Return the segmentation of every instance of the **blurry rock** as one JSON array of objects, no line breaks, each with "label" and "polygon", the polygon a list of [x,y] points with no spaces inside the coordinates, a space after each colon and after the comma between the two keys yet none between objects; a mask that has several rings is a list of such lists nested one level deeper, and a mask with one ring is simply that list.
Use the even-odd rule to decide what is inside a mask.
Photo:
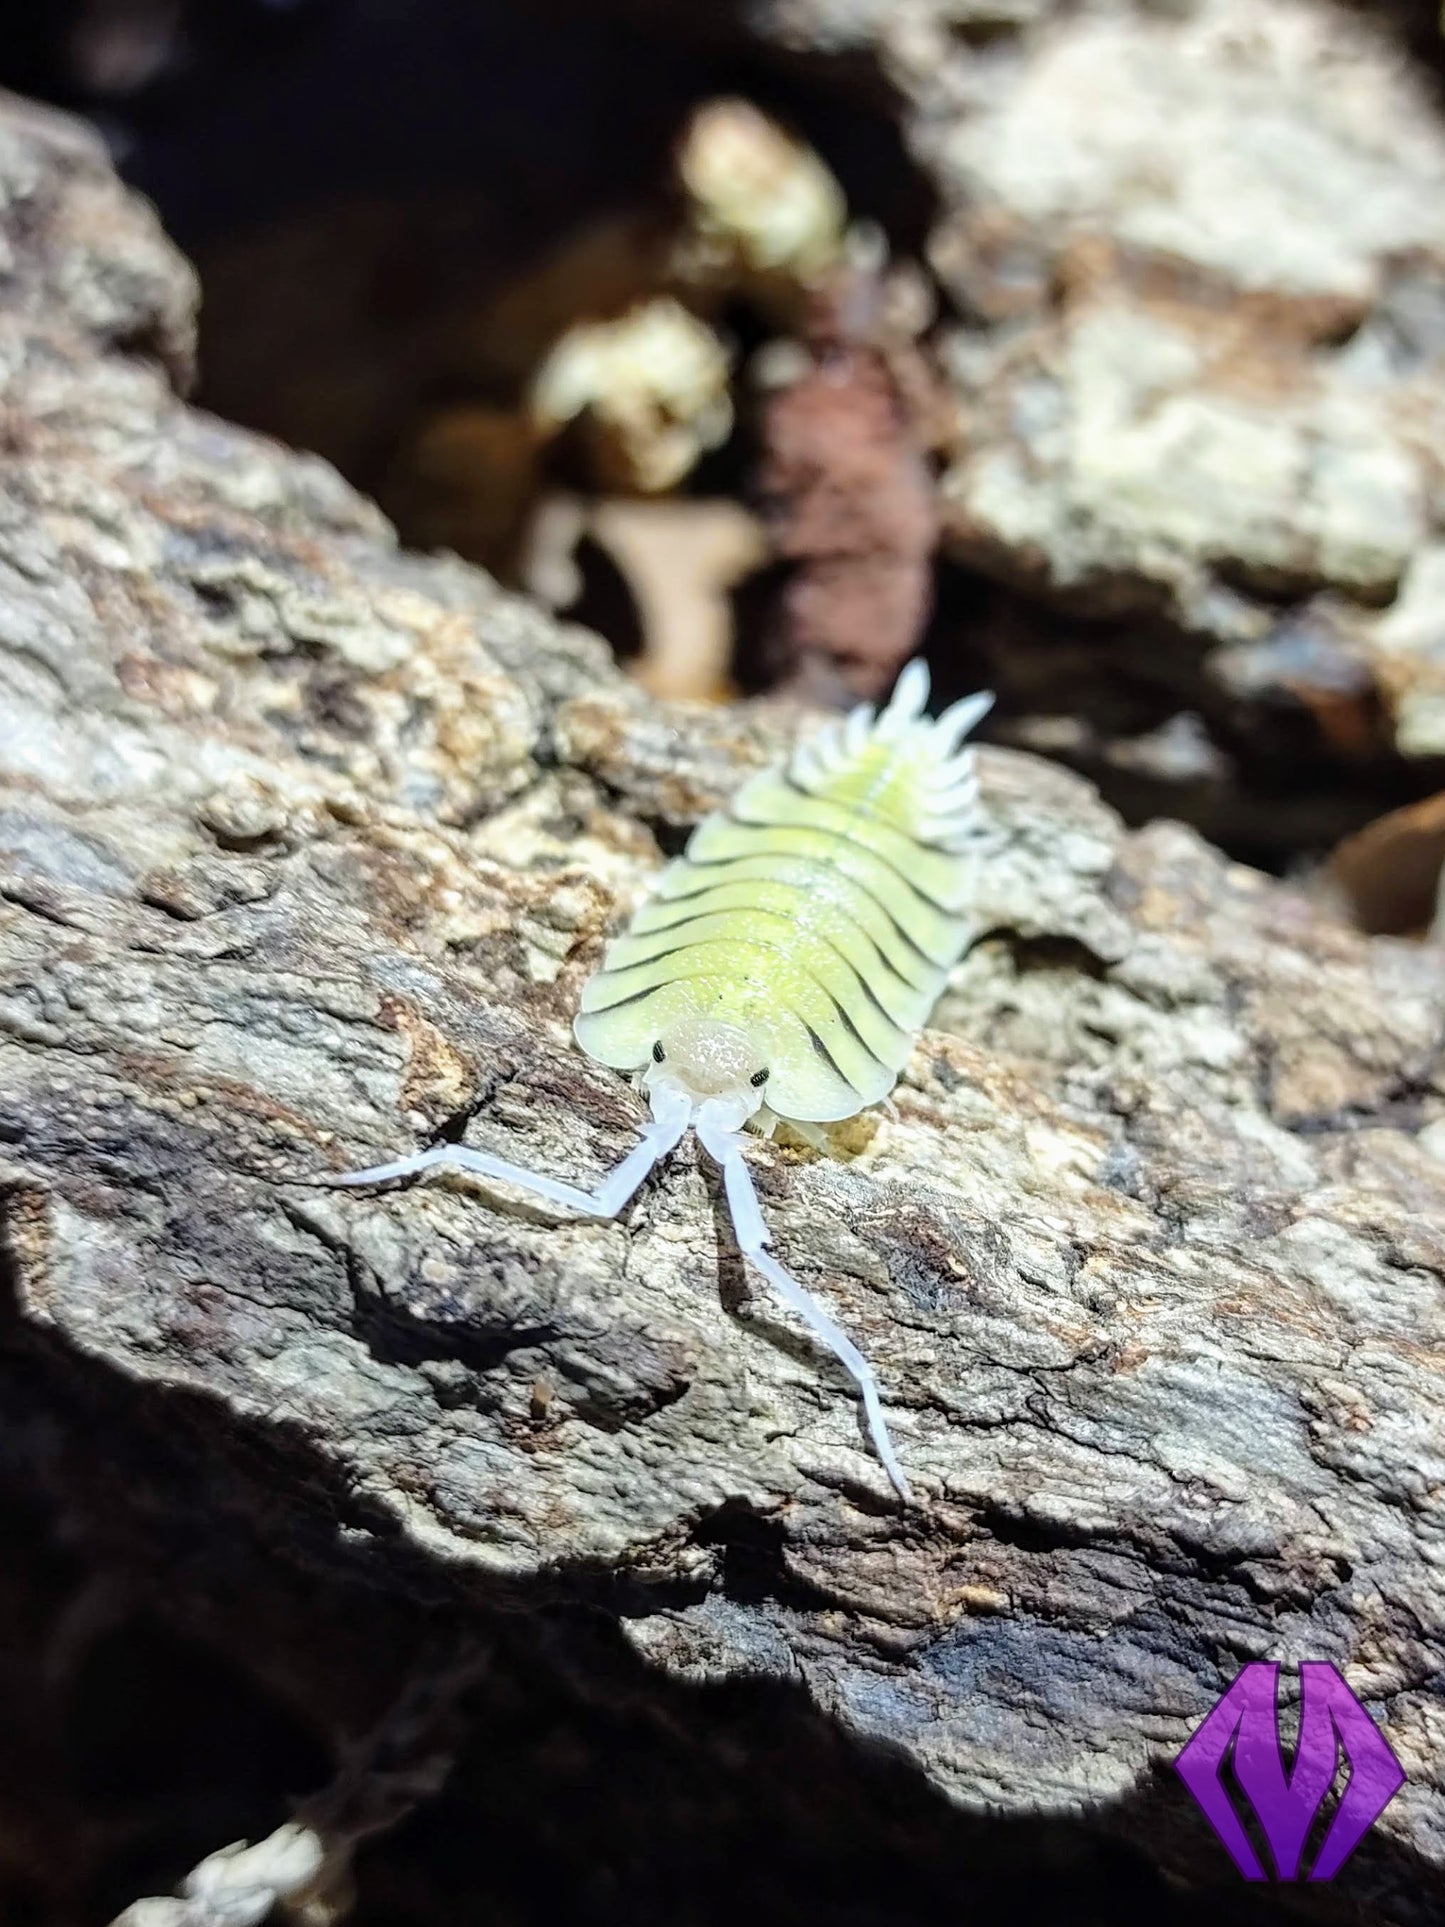
[{"label": "blurry rock", "polygon": [[933,392],[927,364],[913,342],[886,327],[882,279],[866,273],[840,272],[813,299],[796,379],[780,381],[762,401],[762,455],[756,480],[776,570],[751,618],[738,667],[751,684],[803,678],[819,665],[837,678],[840,695],[871,699],[886,691],[901,664],[916,652],[932,605],[933,556],[939,532],[931,459]]},{"label": "blurry rock", "polygon": [[1445,857],[1445,796],[1444,792],[1387,814],[1344,842],[1333,853],[1330,866],[1332,876],[1345,893],[1356,923],[1369,932],[1418,935],[1429,931],[1436,921]]},{"label": "blurry rock", "polygon": [[1369,635],[1380,690],[1395,717],[1397,742],[1404,755],[1415,757],[1445,756],[1445,545],[1433,541],[1413,554],[1394,603],[1372,624]]},{"label": "blurry rock", "polygon": [[715,701],[729,693],[733,643],[732,589],[762,558],[766,547],[758,521],[730,499],[714,498],[643,501],[612,498],[592,505],[574,496],[550,495],[532,524],[522,579],[526,588],[549,608],[604,632],[642,685],[656,695],[672,699]]},{"label": "blurry rock", "polygon": [[[1441,496],[1435,457],[1445,425],[1445,127],[1428,76],[1410,69],[1387,23],[1309,0],[1193,0],[1189,3],[862,6],[814,0],[752,10],[753,32],[822,68],[840,53],[897,90],[899,127],[937,200],[927,254],[954,305],[941,348],[956,411],[944,482],[941,540],[944,563],[1012,601],[1010,655],[990,651],[988,634],[941,611],[927,645],[949,678],[1000,685],[999,728],[1061,713],[1064,702],[1037,703],[1061,644],[1071,659],[1064,679],[1098,752],[1089,769],[1132,813],[1145,800],[1120,745],[1189,710],[1236,773],[1227,785],[1175,791],[1182,812],[1274,863],[1316,850],[1409,791],[1436,788],[1445,737],[1445,575],[1431,555]],[[1168,781],[1153,785],[1147,805],[1168,808]]]},{"label": "blurry rock", "polygon": [[[944,544],[949,556],[1067,612],[1166,625],[1188,644],[1156,660],[1157,680],[1193,696],[1199,651],[1216,697],[1201,708],[1207,728],[1237,741],[1245,707],[1259,706],[1240,780],[1268,782],[1270,761],[1291,748],[1358,767],[1445,752],[1445,579],[1427,547],[1440,502],[1434,455],[1445,421],[1445,127],[1430,92],[1375,23],[1302,0],[1206,0],[1184,7],[1045,9],[1012,39],[1006,62],[944,41],[944,8],[878,30],[908,88],[945,209],[932,237],[931,261],[970,320],[948,351],[963,411],[959,446],[945,479]],[[1329,600],[1329,647],[1299,646],[1320,597]]]},{"label": "blurry rock", "polygon": [[592,484],[601,490],[657,494],[671,489],[687,476],[703,453],[723,443],[732,427],[729,354],[711,328],[669,297],[645,303],[613,321],[580,324],[562,337],[539,367],[530,390],[530,415],[543,436],[576,426]]},{"label": "blurry rock", "polygon": [[643,650],[634,670],[639,680],[653,695],[667,699],[716,700],[729,693],[733,638],[730,590],[761,560],[765,545],[758,521],[739,505],[723,498],[656,502],[609,501],[599,505],[590,518],[591,533],[622,569],[637,598],[643,622]]},{"label": "blurry rock", "polygon": [[1106,756],[1116,767],[1149,776],[1157,781],[1185,786],[1219,782],[1230,774],[1233,766],[1208,736],[1199,717],[1191,713],[1180,713],[1158,728],[1133,738],[1118,738],[1107,745]]},{"label": "blurry rock", "polygon": [[1328,610],[1305,606],[1297,615],[1285,618],[1258,640],[1224,644],[1210,652],[1205,666],[1211,683],[1227,692],[1239,708],[1267,718],[1270,709],[1304,708],[1316,724],[1321,741],[1341,759],[1357,763],[1381,753],[1389,733],[1366,648],[1360,638],[1343,631]]},{"label": "blurry rock", "polygon": [[682,285],[703,297],[747,296],[783,327],[796,323],[809,288],[841,261],[847,208],[840,187],[816,154],[745,99],[721,99],[704,104],[691,119],[679,147],[677,170],[685,201],[684,225],[672,255],[672,270]]},{"label": "blurry rock", "polygon": [[1004,569],[1042,594],[1079,608],[1118,615],[1161,611],[1191,631],[1233,642],[1261,634],[1279,598],[1303,596],[1326,586],[1352,598],[1367,621],[1369,605],[1392,594],[1428,524],[1428,476],[1424,460],[1371,394],[1338,366],[1296,366],[1278,344],[1225,328],[1208,309],[1121,295],[1112,284],[1089,284],[1070,299],[1059,324],[1043,324],[1025,340],[1000,338],[987,371],[969,371],[976,391],[964,430],[965,447],[945,478],[945,536],[954,558]]}]

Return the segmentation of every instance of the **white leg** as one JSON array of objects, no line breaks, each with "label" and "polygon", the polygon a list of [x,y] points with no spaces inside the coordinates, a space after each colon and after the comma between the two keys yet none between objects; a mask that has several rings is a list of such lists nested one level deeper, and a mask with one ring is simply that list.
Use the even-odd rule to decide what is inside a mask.
[{"label": "white leg", "polygon": [[389,1163],[333,1177],[330,1181],[342,1185],[363,1185],[413,1175],[432,1168],[448,1166],[509,1183],[594,1217],[616,1217],[656,1163],[676,1145],[689,1121],[686,1107],[665,1106],[646,1128],[643,1140],[609,1175],[594,1193],[463,1145],[441,1144]]},{"label": "white leg", "polygon": [[906,1502],[913,1496],[891,1443],[874,1372],[854,1343],[799,1282],[794,1279],[764,1248],[771,1240],[742,1151],[741,1135],[719,1129],[703,1115],[695,1120],[699,1139],[722,1167],[726,1195],[740,1250],[802,1317],[812,1331],[852,1375],[861,1393],[873,1445],[892,1483]]}]

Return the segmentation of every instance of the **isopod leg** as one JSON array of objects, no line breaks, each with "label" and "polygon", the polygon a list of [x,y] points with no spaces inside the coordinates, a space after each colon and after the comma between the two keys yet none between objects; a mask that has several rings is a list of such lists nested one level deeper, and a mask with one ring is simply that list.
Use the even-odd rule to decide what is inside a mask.
[{"label": "isopod leg", "polygon": [[740,1251],[805,1320],[810,1330],[847,1369],[860,1390],[873,1445],[893,1485],[906,1502],[913,1496],[891,1442],[874,1373],[855,1344],[800,1283],[764,1249],[771,1240],[739,1141],[730,1133],[713,1132],[700,1122],[698,1135],[722,1167],[725,1191]]},{"label": "isopod leg", "polygon": [[594,1217],[614,1217],[624,1207],[658,1160],[673,1148],[686,1128],[687,1116],[670,1113],[654,1119],[646,1128],[642,1142],[616,1166],[594,1193],[485,1153],[457,1144],[441,1144],[389,1163],[333,1177],[330,1182],[345,1185],[363,1185],[414,1175],[436,1167],[450,1167],[511,1184]]}]

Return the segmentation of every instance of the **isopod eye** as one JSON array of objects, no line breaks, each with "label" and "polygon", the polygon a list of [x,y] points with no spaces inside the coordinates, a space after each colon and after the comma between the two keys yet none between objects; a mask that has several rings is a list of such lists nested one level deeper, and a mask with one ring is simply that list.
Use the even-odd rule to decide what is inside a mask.
[{"label": "isopod eye", "polygon": [[652,1048],[652,1055],[653,1061],[660,1064],[664,1061],[665,1053],[662,1045],[660,1041],[654,1041]]},{"label": "isopod eye", "polygon": [[753,1087],[760,1087],[766,1083],[770,1075],[770,1070],[765,1067],[752,1074],[749,1081]]}]

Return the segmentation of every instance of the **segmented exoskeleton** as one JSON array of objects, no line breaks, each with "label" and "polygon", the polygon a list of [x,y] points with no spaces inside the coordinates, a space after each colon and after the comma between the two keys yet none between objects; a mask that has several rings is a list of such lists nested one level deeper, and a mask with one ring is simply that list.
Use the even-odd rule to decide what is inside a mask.
[{"label": "segmented exoskeleton", "polygon": [[574,1028],[580,1047],[598,1062],[639,1075],[653,1114],[642,1141],[594,1194],[463,1146],[445,1144],[337,1180],[359,1185],[447,1164],[517,1185],[592,1215],[613,1217],[690,1126],[720,1167],[740,1249],[850,1371],[860,1389],[875,1449],[901,1496],[912,1496],[889,1438],[872,1369],[842,1330],[764,1248],[770,1241],[743,1154],[745,1126],[770,1133],[780,1118],[805,1129],[852,1116],[886,1096],[973,930],[966,913],[971,874],[964,858],[977,793],[972,756],[962,741],[992,703],[988,694],[964,698],[933,721],[925,717],[928,671],[918,661],[907,666],[881,715],[864,705],[797,746],[786,764],[753,777],[726,808],[702,822],[585,986]]}]

